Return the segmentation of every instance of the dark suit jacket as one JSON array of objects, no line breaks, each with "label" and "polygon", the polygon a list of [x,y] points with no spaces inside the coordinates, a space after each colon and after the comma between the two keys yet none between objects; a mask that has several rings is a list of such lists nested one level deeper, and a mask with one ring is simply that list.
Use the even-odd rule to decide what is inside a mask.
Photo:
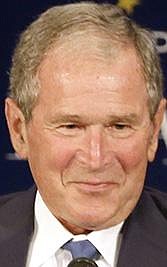
[{"label": "dark suit jacket", "polygon": [[[167,267],[167,195],[158,191],[147,188],[143,192],[139,201],[135,209],[126,221],[122,230],[122,234],[123,236],[118,261],[117,267]],[[0,197],[0,267],[24,267],[26,260],[29,242],[33,233],[33,220],[34,216],[33,212],[34,200],[36,191],[35,186],[27,191]]]}]

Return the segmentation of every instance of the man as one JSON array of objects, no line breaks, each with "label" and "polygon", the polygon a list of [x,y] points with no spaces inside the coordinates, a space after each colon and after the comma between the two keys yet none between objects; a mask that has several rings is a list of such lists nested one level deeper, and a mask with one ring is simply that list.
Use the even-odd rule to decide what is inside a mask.
[{"label": "man", "polygon": [[6,116],[13,145],[20,158],[28,160],[37,189],[33,188],[25,192],[8,196],[2,198],[0,211],[1,225],[1,241],[0,252],[1,266],[14,267],[67,266],[72,259],[72,254],[64,245],[70,240],[89,240],[101,254],[96,260],[97,266],[126,267],[166,267],[167,263],[167,198],[165,194],[143,187],[148,162],[153,161],[157,148],[158,136],[166,104],[162,92],[162,77],[159,61],[151,34],[134,23],[118,8],[109,4],[83,3],[52,7],[32,23],[22,35],[15,51],[10,76],[10,92],[6,102]]}]

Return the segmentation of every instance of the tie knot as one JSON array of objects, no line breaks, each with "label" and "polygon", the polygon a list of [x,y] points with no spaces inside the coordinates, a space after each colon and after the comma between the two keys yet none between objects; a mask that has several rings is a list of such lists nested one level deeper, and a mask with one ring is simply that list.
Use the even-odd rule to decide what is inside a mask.
[{"label": "tie knot", "polygon": [[84,257],[94,260],[92,259],[96,260],[99,259],[100,255],[99,251],[95,248],[95,247],[89,240],[75,241],[69,240],[65,245],[64,244],[62,248],[69,250],[71,252],[73,259],[83,257]]}]

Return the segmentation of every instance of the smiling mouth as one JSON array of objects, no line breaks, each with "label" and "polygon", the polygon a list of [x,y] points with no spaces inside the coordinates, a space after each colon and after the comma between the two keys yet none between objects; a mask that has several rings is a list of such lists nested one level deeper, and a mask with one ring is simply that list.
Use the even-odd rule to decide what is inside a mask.
[{"label": "smiling mouth", "polygon": [[89,193],[92,192],[92,193],[95,192],[102,192],[110,190],[110,191],[117,186],[118,186],[118,183],[110,182],[99,182],[95,183],[91,182],[76,182],[74,183],[76,188],[81,191]]}]

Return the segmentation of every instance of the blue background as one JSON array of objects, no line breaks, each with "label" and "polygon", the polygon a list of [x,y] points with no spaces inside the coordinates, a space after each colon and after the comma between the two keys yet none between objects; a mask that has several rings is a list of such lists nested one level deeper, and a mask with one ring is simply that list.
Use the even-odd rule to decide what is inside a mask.
[{"label": "blue background", "polygon": [[[7,0],[5,1],[1,1],[0,6],[1,13],[0,22],[1,37],[0,46],[0,126],[0,134],[1,138],[0,153],[0,194],[4,194],[6,193],[24,189],[29,187],[33,182],[27,162],[23,161],[17,160],[11,145],[9,136],[4,115],[4,100],[7,94],[8,82],[8,73],[10,66],[12,52],[14,48],[20,32],[29,24],[43,11],[49,7],[59,4],[69,3],[73,1],[29,0]],[[166,37],[167,35],[167,1],[163,0],[141,0],[139,5],[135,6],[130,16],[140,24],[154,31],[166,32]],[[155,160],[153,164],[149,165],[146,180],[146,184],[167,192],[167,148],[166,148],[163,136],[161,136],[158,152]],[[167,48],[166,51],[161,54],[161,58],[164,76],[167,77]],[[167,46],[167,38],[161,38],[156,42],[160,46]],[[115,4],[119,1],[107,1]],[[165,88],[167,88],[167,83],[166,78],[165,79]],[[165,90],[165,95],[167,95],[167,89]]]}]

